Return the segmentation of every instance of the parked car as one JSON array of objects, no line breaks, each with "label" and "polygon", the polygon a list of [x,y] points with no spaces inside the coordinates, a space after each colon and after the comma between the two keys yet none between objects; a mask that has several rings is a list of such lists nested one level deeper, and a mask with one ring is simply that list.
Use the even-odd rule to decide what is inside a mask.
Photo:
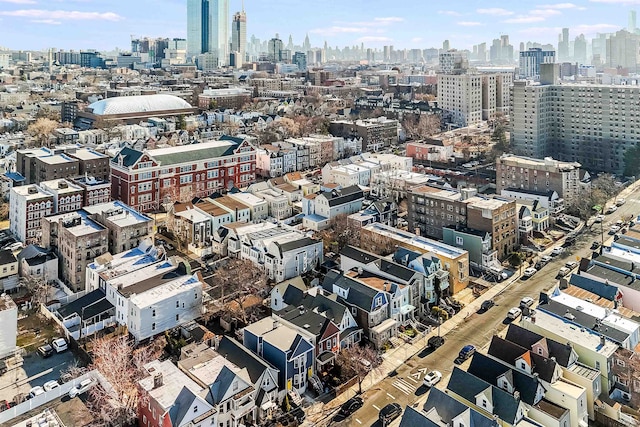
[{"label": "parked car", "polygon": [[522,313],[522,311],[521,309],[517,307],[512,307],[507,314],[507,318],[514,320],[518,318]]},{"label": "parked car", "polygon": [[610,214],[614,213],[617,209],[618,208],[614,205],[607,207],[605,211],[605,214]]},{"label": "parked car", "polygon": [[569,274],[571,270],[570,269],[566,267],[562,267],[558,272],[556,278],[562,278]]},{"label": "parked car", "polygon": [[433,336],[428,339],[428,346],[434,350],[438,348],[444,344],[445,340],[445,338],[441,336]]},{"label": "parked car", "polygon": [[426,387],[432,387],[438,383],[442,378],[442,373],[436,370],[435,370],[428,372],[425,376],[423,381],[423,385]]},{"label": "parked car", "polygon": [[528,268],[523,271],[523,277],[528,278],[534,275],[537,271],[535,268],[531,267]]},{"label": "parked car", "polygon": [[166,245],[165,245],[168,250],[172,251],[176,249],[174,245],[170,243],[166,243]]},{"label": "parked car", "polygon": [[55,380],[49,380],[51,381],[47,381],[43,386],[44,390],[48,392],[58,387],[59,387],[60,384]]},{"label": "parked car", "polygon": [[521,299],[520,304],[520,308],[529,307],[530,307],[533,305],[534,301],[534,299],[530,297],[525,297]]},{"label": "parked car", "polygon": [[73,398],[82,394],[89,390],[93,383],[93,380],[89,378],[83,380],[70,390],[68,394],[69,398],[73,399]]},{"label": "parked car", "polygon": [[570,261],[565,264],[565,267],[569,269],[570,270],[572,270],[578,266],[578,262],[576,261]]},{"label": "parked car", "polygon": [[398,418],[402,413],[402,407],[397,403],[394,402],[387,405],[380,410],[379,414],[379,418],[380,424],[384,427],[386,426],[394,420]]},{"label": "parked car", "polygon": [[459,361],[463,361],[468,359],[469,358],[474,354],[476,350],[474,346],[469,344],[469,345],[464,346],[459,353],[458,358]]},{"label": "parked car", "polygon": [[600,246],[600,242],[594,241],[591,245],[590,249],[594,250],[598,249]]},{"label": "parked car", "polygon": [[45,393],[45,390],[40,386],[36,386],[32,388],[31,389],[28,395],[29,398],[34,398],[34,397]]},{"label": "parked car", "polygon": [[481,305],[481,309],[482,311],[486,311],[488,310],[495,305],[495,302],[492,300],[485,300]]},{"label": "parked car", "polygon": [[545,264],[550,262],[552,259],[552,257],[548,255],[545,255],[540,258],[541,263],[542,262],[545,263]]},{"label": "parked car", "polygon": [[339,410],[339,414],[344,417],[347,417],[352,414],[356,411],[363,406],[363,399],[359,396],[354,396],[343,404]]},{"label": "parked car", "polygon": [[305,420],[306,419],[306,415],[304,411],[301,407],[297,407],[290,412],[291,416],[296,420],[298,424],[302,424]]},{"label": "parked car", "polygon": [[551,255],[552,256],[554,257],[559,255],[563,253],[564,253],[565,249],[560,246],[556,247],[555,246],[552,250]]},{"label": "parked car", "polygon": [[596,216],[594,220],[594,223],[602,223],[605,217],[604,215],[600,214]]},{"label": "parked car", "polygon": [[55,351],[54,350],[52,346],[48,344],[45,344],[45,345],[38,347],[37,351],[43,358],[47,358],[53,355]]},{"label": "parked car", "polygon": [[616,206],[621,206],[625,204],[626,202],[625,198],[618,198],[616,201]]},{"label": "parked car", "polygon": [[609,231],[609,235],[613,235],[619,232],[621,227],[614,225],[612,226],[611,226]]},{"label": "parked car", "polygon": [[56,338],[52,341],[51,345],[56,352],[56,353],[60,353],[65,351],[68,349],[68,345],[65,339],[63,338]]}]

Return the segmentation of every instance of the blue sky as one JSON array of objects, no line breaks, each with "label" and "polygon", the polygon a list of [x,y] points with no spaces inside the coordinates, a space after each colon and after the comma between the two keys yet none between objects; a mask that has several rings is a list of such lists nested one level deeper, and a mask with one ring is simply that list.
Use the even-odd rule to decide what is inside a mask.
[{"label": "blue sky", "polygon": [[[413,48],[440,47],[443,39],[450,39],[452,47],[467,48],[484,41],[488,42],[507,33],[517,49],[519,41],[534,41],[557,44],[557,35],[562,27],[569,27],[571,39],[583,32],[589,38],[599,32],[611,32],[627,26],[628,11],[637,8],[640,12],[640,0],[576,0],[569,2],[507,0],[451,0],[447,2],[428,0],[245,0],[248,37],[253,34],[264,40],[279,32],[284,42],[291,33],[296,43],[301,43],[307,31],[313,46],[321,46],[326,40],[331,47],[364,43],[368,47],[379,47],[390,43],[396,48]],[[0,0],[0,45],[12,49],[45,49],[51,47],[62,49],[129,49],[130,35],[143,36],[186,37],[186,0]],[[231,14],[241,8],[241,0],[231,0]]]}]

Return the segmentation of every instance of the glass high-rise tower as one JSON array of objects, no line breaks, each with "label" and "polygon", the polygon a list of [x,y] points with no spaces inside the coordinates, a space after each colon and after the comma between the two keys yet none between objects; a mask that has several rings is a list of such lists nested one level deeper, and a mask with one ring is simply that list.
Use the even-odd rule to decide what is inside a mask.
[{"label": "glass high-rise tower", "polygon": [[232,33],[231,52],[238,52],[242,61],[246,61],[246,14],[243,7],[241,12],[235,13],[233,18],[232,25]]},{"label": "glass high-rise tower", "polygon": [[229,60],[229,0],[187,0],[187,52],[190,57],[199,55],[205,53],[213,53],[218,59],[218,65],[226,65]]}]

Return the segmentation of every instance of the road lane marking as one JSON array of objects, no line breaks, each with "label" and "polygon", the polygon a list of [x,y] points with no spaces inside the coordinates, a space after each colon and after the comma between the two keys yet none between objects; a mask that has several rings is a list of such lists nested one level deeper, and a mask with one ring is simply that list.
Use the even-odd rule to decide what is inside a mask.
[{"label": "road lane marking", "polygon": [[378,411],[380,411],[380,408],[374,404],[372,404],[372,407],[376,409]]},{"label": "road lane marking", "polygon": [[416,383],[416,384],[419,383],[419,380],[416,379],[412,376],[408,378],[410,380]]},{"label": "road lane marking", "polygon": [[414,392],[415,388],[412,384],[408,382],[401,379],[398,379],[392,383],[392,386],[396,388],[406,395],[408,395]]},{"label": "road lane marking", "polygon": [[362,424],[362,423],[359,419],[355,418],[355,420],[358,424]]},{"label": "road lane marking", "polygon": [[388,396],[394,400],[396,400],[396,398],[392,395],[388,393],[386,393]]}]

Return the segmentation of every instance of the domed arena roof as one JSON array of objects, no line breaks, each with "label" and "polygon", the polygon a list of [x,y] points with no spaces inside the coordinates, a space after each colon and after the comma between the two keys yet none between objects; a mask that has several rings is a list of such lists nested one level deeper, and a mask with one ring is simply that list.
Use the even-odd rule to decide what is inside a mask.
[{"label": "domed arena roof", "polygon": [[92,103],[88,107],[96,115],[109,115],[130,114],[159,111],[189,109],[193,108],[190,104],[182,99],[172,95],[160,94],[152,95],[126,96],[109,98]]}]

